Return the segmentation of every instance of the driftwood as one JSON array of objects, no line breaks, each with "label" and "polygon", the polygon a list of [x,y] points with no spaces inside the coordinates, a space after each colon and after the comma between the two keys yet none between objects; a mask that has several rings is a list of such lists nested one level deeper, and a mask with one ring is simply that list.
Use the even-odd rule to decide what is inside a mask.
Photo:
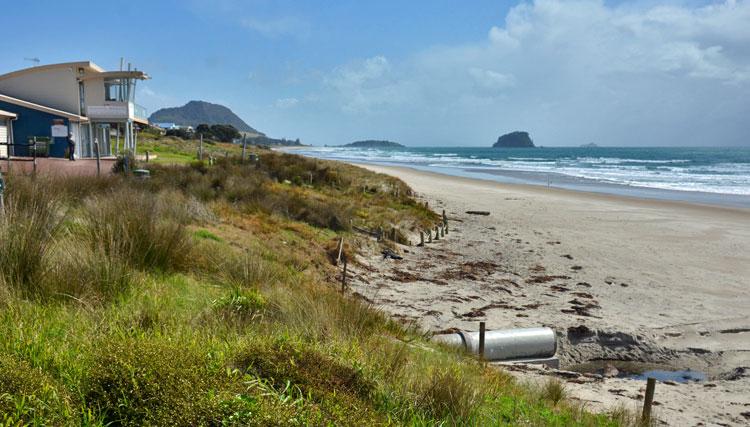
[{"label": "driftwood", "polygon": [[369,235],[373,237],[379,237],[379,233],[377,231],[373,231],[363,228],[355,226],[352,226],[352,229],[361,233],[363,233]]},{"label": "driftwood", "polygon": [[391,258],[395,260],[401,260],[404,258],[402,257],[391,250],[390,249],[386,249],[381,252],[383,255],[383,259]]},{"label": "driftwood", "polygon": [[490,215],[490,212],[488,211],[466,211],[466,214],[479,215],[486,216]]}]

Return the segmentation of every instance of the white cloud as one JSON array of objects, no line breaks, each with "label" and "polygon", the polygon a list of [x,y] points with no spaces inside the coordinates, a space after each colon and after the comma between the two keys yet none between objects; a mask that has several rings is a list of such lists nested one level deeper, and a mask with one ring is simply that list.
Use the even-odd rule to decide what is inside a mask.
[{"label": "white cloud", "polygon": [[278,99],[275,103],[276,107],[281,109],[285,109],[294,107],[298,105],[300,101],[296,98],[281,98],[283,99]]},{"label": "white cloud", "polygon": [[486,39],[464,45],[433,47],[395,64],[381,55],[334,69],[324,80],[333,93],[329,100],[345,112],[367,118],[372,128],[399,128],[408,135],[414,128],[415,143],[485,143],[507,130],[526,129],[535,134],[535,139],[545,145],[573,144],[593,140],[605,144],[750,144],[750,122],[746,118],[750,95],[750,1],[729,1],[701,7],[631,4],[612,8],[600,0],[538,0],[513,7],[503,22],[489,29]]},{"label": "white cloud", "polygon": [[515,77],[511,74],[504,74],[496,71],[477,68],[470,68],[469,73],[478,85],[483,88],[493,90],[500,90],[512,87],[515,85]]},{"label": "white cloud", "polygon": [[290,37],[300,39],[304,39],[308,37],[311,30],[310,25],[307,21],[297,17],[291,16],[284,16],[279,18],[269,19],[246,18],[241,20],[242,26],[260,34],[265,37],[274,39],[284,37]]}]

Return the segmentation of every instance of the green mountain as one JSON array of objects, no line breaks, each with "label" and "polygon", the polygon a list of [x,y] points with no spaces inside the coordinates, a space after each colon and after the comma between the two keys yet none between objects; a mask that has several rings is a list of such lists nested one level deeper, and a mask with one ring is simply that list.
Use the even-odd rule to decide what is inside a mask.
[{"label": "green mountain", "polygon": [[344,145],[344,147],[369,148],[404,148],[405,146],[401,144],[395,142],[382,140],[366,140],[362,141],[357,141]]},{"label": "green mountain", "polygon": [[530,137],[528,132],[516,131],[500,136],[497,141],[493,146],[493,148],[531,148],[535,147],[534,143]]},{"label": "green mountain", "polygon": [[150,122],[155,123],[174,123],[178,125],[196,127],[200,124],[217,125],[233,125],[238,131],[259,136],[265,135],[250,126],[228,108],[222,105],[210,103],[202,101],[191,101],[181,107],[162,108],[152,114],[149,118]]}]

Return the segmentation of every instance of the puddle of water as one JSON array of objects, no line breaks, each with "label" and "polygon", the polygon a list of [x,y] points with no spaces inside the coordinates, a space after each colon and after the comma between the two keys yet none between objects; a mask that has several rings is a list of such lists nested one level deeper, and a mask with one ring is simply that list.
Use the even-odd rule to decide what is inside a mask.
[{"label": "puddle of water", "polygon": [[689,370],[677,370],[667,365],[640,362],[609,360],[596,360],[568,367],[569,370],[582,373],[593,373],[611,377],[632,379],[637,380],[645,380],[649,377],[652,377],[659,381],[671,381],[679,383],[686,383],[696,381],[704,381],[706,377],[705,373]]},{"label": "puddle of water", "polygon": [[637,374],[627,377],[630,378],[640,380],[645,380],[650,377],[654,378],[659,381],[671,381],[679,383],[698,382],[706,380],[706,375],[701,372],[689,370],[678,370],[674,371],[666,370],[652,370],[646,371],[641,374]]}]

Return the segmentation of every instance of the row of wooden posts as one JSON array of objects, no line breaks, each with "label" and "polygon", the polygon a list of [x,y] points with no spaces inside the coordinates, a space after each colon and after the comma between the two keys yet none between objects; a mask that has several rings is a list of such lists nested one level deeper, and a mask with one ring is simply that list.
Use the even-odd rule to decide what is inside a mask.
[{"label": "row of wooden posts", "polygon": [[[434,231],[434,240],[433,237],[433,229],[428,229],[420,232],[420,241],[418,245],[420,247],[425,245],[425,243],[429,243],[439,240],[449,233],[449,229],[447,215],[444,209],[442,212],[442,223],[435,226]],[[425,234],[427,238],[425,241]]]}]

